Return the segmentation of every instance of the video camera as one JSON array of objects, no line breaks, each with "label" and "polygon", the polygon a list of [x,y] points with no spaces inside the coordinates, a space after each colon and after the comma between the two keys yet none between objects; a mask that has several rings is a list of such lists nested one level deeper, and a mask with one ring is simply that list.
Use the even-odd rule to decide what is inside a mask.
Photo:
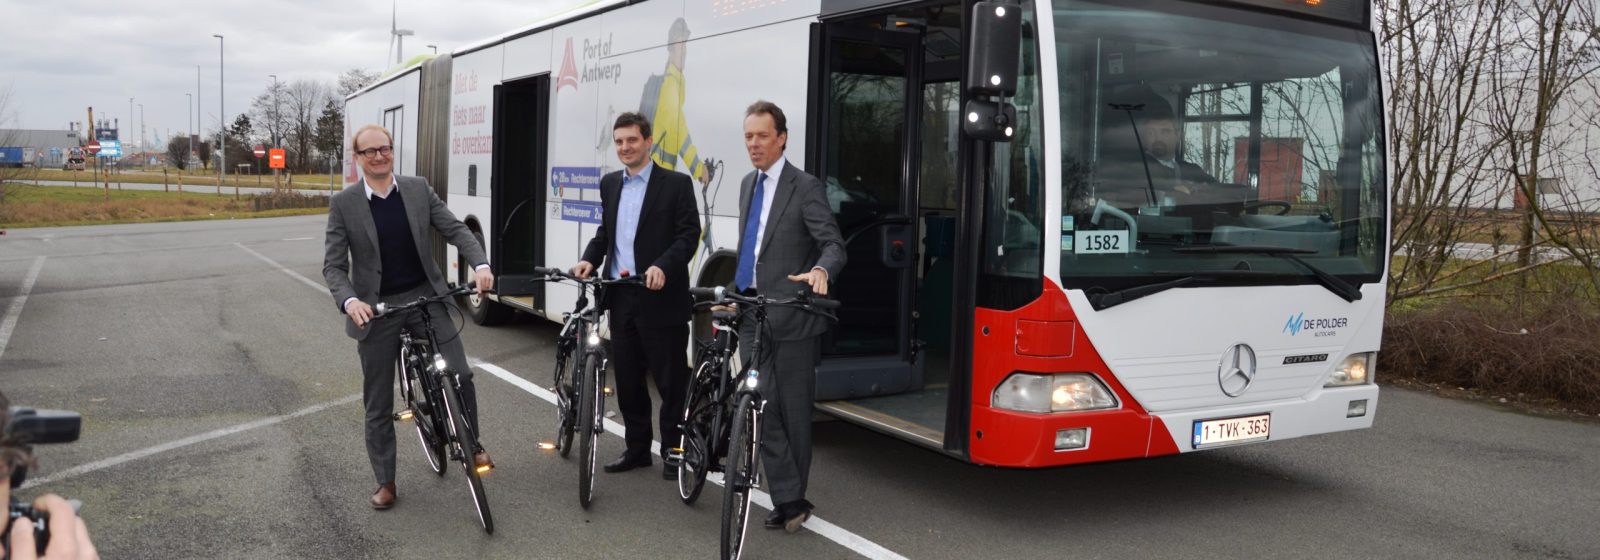
[{"label": "video camera", "polygon": [[[31,445],[67,443],[75,441],[79,438],[82,421],[81,416],[75,412],[58,410],[40,410],[14,406],[9,408],[10,418],[4,428],[4,434],[0,441],[11,442],[25,452],[31,452]],[[20,502],[13,496],[10,503],[6,527],[26,517],[33,526],[37,553],[42,556],[48,544],[49,536],[46,512],[36,510],[29,504]],[[14,490],[20,487],[27,478],[27,465],[13,465],[10,474],[10,488]],[[4,548],[3,558],[9,558],[9,529],[0,535]]]}]

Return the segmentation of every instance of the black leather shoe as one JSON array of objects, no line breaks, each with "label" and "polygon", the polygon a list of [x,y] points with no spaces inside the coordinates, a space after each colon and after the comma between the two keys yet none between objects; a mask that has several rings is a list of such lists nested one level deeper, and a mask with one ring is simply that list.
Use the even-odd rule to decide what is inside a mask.
[{"label": "black leather shoe", "polygon": [[662,476],[664,480],[674,481],[678,480],[678,467],[670,464],[664,464]]},{"label": "black leather shoe", "polygon": [[625,472],[637,468],[652,466],[652,460],[649,455],[645,455],[638,457],[634,457],[624,452],[618,459],[603,466],[606,473],[616,473]]},{"label": "black leather shoe", "polygon": [[786,509],[780,504],[774,508],[764,520],[764,527],[767,529],[780,529],[784,527],[785,517],[783,513]]}]

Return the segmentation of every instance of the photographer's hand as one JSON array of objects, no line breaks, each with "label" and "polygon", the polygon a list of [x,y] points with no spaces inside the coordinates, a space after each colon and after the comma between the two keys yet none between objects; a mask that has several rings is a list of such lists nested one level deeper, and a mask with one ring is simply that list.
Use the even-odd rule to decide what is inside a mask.
[{"label": "photographer's hand", "polygon": [[37,555],[32,525],[21,520],[12,525],[9,536],[10,558],[14,560],[34,560],[40,558],[51,560],[93,560],[99,558],[97,551],[90,539],[85,525],[68,502],[56,494],[47,494],[35,500],[32,506],[37,510],[48,513],[49,543],[42,557]]}]

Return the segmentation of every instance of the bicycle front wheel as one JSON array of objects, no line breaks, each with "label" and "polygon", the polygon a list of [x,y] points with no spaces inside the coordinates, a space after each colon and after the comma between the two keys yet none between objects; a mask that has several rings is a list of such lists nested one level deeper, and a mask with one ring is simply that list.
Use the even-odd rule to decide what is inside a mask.
[{"label": "bicycle front wheel", "polygon": [[714,406],[717,375],[721,375],[717,360],[709,359],[700,363],[690,381],[685,402],[679,446],[680,460],[678,467],[678,487],[680,498],[686,505],[692,505],[697,499],[703,488],[710,465],[715,459],[709,451],[707,440],[708,434],[712,433],[708,418],[716,413]]},{"label": "bicycle front wheel", "polygon": [[444,390],[447,413],[454,444],[454,449],[465,474],[480,522],[486,532],[492,535],[494,528],[493,520],[481,478],[474,457],[477,446],[477,438],[466,419],[458,389],[453,386],[446,386]]},{"label": "bicycle front wheel", "polygon": [[757,455],[759,443],[759,414],[753,394],[746,393],[739,396],[733,419],[728,450],[728,462],[724,471],[724,496],[721,529],[721,559],[736,560],[742,555],[749,513],[750,495],[757,479]]},{"label": "bicycle front wheel", "polygon": [[572,344],[562,344],[558,351],[554,375],[558,426],[555,443],[559,455],[564,458],[568,457],[572,449],[572,443],[575,432],[577,414],[574,405],[575,392],[573,386],[578,382],[580,374],[578,370],[583,360],[572,358]]},{"label": "bicycle front wheel", "polygon": [[579,440],[580,459],[579,464],[579,500],[582,507],[587,509],[592,501],[594,481],[597,461],[597,447],[603,420],[603,390],[600,377],[600,358],[597,354],[585,353],[578,385],[579,412],[576,421]]},{"label": "bicycle front wheel", "polygon": [[440,418],[422,377],[426,372],[421,370],[425,362],[421,357],[428,356],[427,347],[422,345],[402,345],[400,355],[397,361],[400,374],[401,395],[404,406],[412,411],[411,421],[431,470],[437,475],[442,477],[446,470],[446,462],[444,454],[444,439],[439,428]]}]

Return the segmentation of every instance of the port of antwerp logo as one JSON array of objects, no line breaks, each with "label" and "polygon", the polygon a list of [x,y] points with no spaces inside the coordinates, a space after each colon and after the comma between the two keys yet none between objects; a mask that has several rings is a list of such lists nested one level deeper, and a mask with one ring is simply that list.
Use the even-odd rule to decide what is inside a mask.
[{"label": "port of antwerp logo", "polygon": [[576,90],[579,84],[578,77],[578,73],[573,54],[573,39],[570,37],[566,39],[565,50],[562,65],[557,77],[557,91],[564,87],[569,86]]}]

